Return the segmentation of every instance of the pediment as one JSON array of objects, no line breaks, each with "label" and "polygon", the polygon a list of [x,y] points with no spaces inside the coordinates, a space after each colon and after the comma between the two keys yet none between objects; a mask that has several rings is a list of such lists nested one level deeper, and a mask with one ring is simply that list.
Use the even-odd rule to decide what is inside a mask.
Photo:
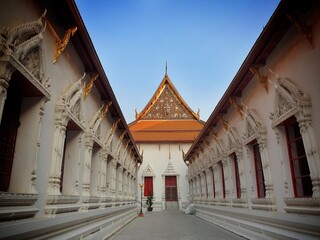
[{"label": "pediment", "polygon": [[194,113],[191,109],[182,98],[177,90],[172,83],[167,74],[166,74],[158,88],[153,96],[149,102],[143,110],[136,116],[137,120],[143,120],[176,119],[194,119],[199,120],[199,114]]},{"label": "pediment", "polygon": [[142,176],[155,176],[155,172],[153,168],[152,168],[150,164],[149,163],[143,171]]}]

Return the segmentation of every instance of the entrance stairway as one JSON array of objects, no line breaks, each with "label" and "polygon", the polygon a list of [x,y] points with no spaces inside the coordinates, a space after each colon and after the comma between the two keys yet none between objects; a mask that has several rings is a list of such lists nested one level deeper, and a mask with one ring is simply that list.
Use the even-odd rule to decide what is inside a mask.
[{"label": "entrance stairway", "polygon": [[166,204],[166,210],[179,210],[179,205],[178,201],[167,201]]}]

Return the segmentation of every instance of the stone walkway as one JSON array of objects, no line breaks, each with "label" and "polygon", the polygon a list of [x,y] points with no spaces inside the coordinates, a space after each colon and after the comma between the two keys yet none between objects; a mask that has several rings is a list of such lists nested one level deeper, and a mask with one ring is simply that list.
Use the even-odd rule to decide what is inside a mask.
[{"label": "stone walkway", "polygon": [[150,239],[159,240],[205,240],[220,240],[224,239],[233,240],[243,240],[245,239],[228,231],[215,225],[205,221],[195,216],[184,214],[184,212],[178,211],[164,211],[160,212],[148,212],[142,217],[138,217],[121,230],[120,233],[112,238],[114,240],[152,240]]}]

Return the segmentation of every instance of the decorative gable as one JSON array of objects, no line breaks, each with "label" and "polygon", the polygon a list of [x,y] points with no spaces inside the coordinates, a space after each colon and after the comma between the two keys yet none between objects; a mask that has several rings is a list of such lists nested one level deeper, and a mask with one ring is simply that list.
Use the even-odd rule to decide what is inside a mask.
[{"label": "decorative gable", "polygon": [[166,74],[158,88],[146,107],[142,110],[140,114],[137,113],[136,116],[137,120],[154,120],[175,119],[192,119],[199,120],[199,114],[194,113],[191,109],[182,98],[170,80],[167,74]]},{"label": "decorative gable", "polygon": [[175,170],[175,169],[170,159],[169,158],[168,164],[163,174],[161,175],[166,176],[178,176],[179,174],[179,172]]},{"label": "decorative gable", "polygon": [[152,168],[150,164],[148,164],[146,168],[144,170],[142,174],[143,177],[150,176],[155,176],[155,172],[153,168]]},{"label": "decorative gable", "polygon": [[166,84],[163,89],[156,101],[151,107],[148,111],[141,119],[188,119],[193,118],[193,116],[179,100],[170,87],[170,85]]}]

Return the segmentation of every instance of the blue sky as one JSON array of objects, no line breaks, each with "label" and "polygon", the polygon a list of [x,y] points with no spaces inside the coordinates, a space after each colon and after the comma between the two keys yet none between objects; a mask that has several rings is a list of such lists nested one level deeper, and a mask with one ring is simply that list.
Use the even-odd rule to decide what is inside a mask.
[{"label": "blue sky", "polygon": [[128,124],[135,119],[135,108],[139,112],[144,108],[154,93],[164,76],[166,60],[168,64],[168,75],[181,95],[190,107],[196,112],[200,108],[200,118],[205,121],[210,115],[227,88],[258,37],[279,3],[280,0],[148,0],[75,0],[107,76]]}]

